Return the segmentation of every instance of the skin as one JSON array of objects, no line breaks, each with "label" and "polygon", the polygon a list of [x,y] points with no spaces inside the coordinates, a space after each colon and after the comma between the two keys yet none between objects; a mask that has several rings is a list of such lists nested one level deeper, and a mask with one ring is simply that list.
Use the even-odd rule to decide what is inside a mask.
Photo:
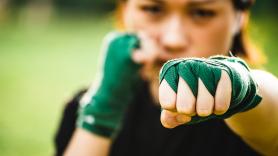
[{"label": "skin", "polygon": [[[142,40],[142,49],[135,52],[133,58],[136,62],[145,64],[145,68],[141,71],[144,77],[151,82],[151,89],[154,99],[159,102],[163,110],[161,116],[161,120],[163,125],[168,128],[176,127],[178,123],[183,123],[190,121],[192,115],[207,116],[213,113],[218,114],[223,114],[228,110],[231,96],[231,83],[229,77],[226,72],[222,71],[223,73],[216,94],[215,98],[211,96],[201,81],[199,80],[198,98],[196,99],[193,95],[187,84],[180,78],[177,94],[172,90],[164,79],[160,86],[154,78],[158,73],[156,66],[161,67],[160,62],[164,62],[170,59],[182,57],[207,57],[218,54],[226,55],[231,47],[233,38],[241,27],[241,20],[245,14],[235,10],[230,0],[178,0],[174,1],[170,0],[165,0],[161,1],[155,0],[129,0],[126,5],[124,18],[126,27],[129,31],[138,32]],[[173,118],[177,116],[179,122],[174,122]],[[168,122],[169,119],[173,122]],[[157,95],[159,89],[159,95]]]},{"label": "skin", "polygon": [[[150,82],[150,87],[154,100],[162,107],[161,120],[162,125],[167,128],[172,128],[186,123],[190,121],[192,115],[207,116],[211,114],[223,114],[228,110],[231,99],[231,82],[227,73],[223,71],[217,88],[215,98],[209,93],[200,79],[197,98],[195,98],[185,81],[180,78],[177,94],[172,90],[164,79],[160,86],[158,83],[158,75],[161,65],[166,61],[170,59],[182,57],[206,57],[218,54],[226,55],[230,49],[232,44],[233,38],[240,30],[248,13],[237,11],[233,6],[231,0],[129,0],[124,4],[123,17],[125,27],[127,31],[137,32],[142,42],[142,48],[133,52],[132,59],[136,62],[144,65],[142,69],[142,77]],[[265,155],[278,155],[278,105],[278,82],[277,78],[267,72],[256,70],[252,70],[251,74],[257,82],[260,90],[260,94],[263,98],[261,104],[255,108],[247,112],[237,114],[225,121],[230,128],[252,147]],[[97,155],[101,156],[107,155],[111,144],[111,139],[100,137],[93,134],[88,134],[81,129],[77,129],[68,149],[65,155]],[[81,143],[85,145],[80,147]],[[269,118],[270,113],[272,118]]]},{"label": "skin", "polygon": [[107,156],[109,152],[109,148],[111,144],[111,140],[97,135],[91,133],[85,130],[78,128],[75,132],[70,143],[67,148],[66,152],[63,154],[66,156]]}]

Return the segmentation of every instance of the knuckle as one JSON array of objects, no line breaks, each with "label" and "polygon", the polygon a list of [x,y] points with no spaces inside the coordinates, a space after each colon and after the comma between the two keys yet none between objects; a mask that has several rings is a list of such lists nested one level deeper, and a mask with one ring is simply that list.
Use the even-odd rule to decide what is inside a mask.
[{"label": "knuckle", "polygon": [[208,109],[197,109],[197,112],[198,116],[205,117],[205,116],[209,116],[211,113],[212,112]]},{"label": "knuckle", "polygon": [[188,116],[183,114],[180,114],[176,116],[176,119],[179,124],[183,124],[186,123],[191,120],[191,117]]},{"label": "knuckle", "polygon": [[181,77],[179,81],[179,86],[177,96],[177,101],[176,105],[177,109],[178,112],[184,114],[192,116],[195,112],[195,107],[196,99],[195,97],[188,86],[187,85]]},{"label": "knuckle", "polygon": [[208,101],[207,102],[205,101],[199,101],[197,104],[197,114],[200,116],[207,116],[211,115],[212,111],[213,107],[212,109],[213,104]]},{"label": "knuckle", "polygon": [[165,80],[163,80],[159,88],[159,101],[162,108],[167,109],[173,109],[175,108],[176,94],[174,92],[169,86]]},{"label": "knuckle", "polygon": [[160,96],[159,100],[160,102],[161,107],[164,109],[172,109],[176,106],[175,105],[172,99],[169,98],[165,96]]},{"label": "knuckle", "polygon": [[193,100],[190,102],[182,103],[179,101],[177,101],[177,111],[180,113],[188,115],[192,115],[195,114],[195,103]]},{"label": "knuckle", "polygon": [[165,109],[170,110],[175,109],[175,103],[170,99],[166,97],[162,97],[164,98],[160,98],[160,104],[163,109]]},{"label": "knuckle", "polygon": [[219,115],[223,114],[228,110],[228,106],[227,105],[222,103],[223,104],[219,103],[221,104],[216,104],[215,107],[215,111],[214,109],[215,114]]}]

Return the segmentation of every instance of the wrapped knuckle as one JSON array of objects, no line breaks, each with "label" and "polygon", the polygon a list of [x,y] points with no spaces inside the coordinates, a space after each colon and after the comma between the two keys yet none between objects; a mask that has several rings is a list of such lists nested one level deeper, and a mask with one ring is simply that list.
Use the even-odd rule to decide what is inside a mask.
[{"label": "wrapped knuckle", "polygon": [[184,104],[178,104],[177,107],[177,111],[180,113],[189,115],[194,114],[194,110],[193,106]]},{"label": "wrapped knuckle", "polygon": [[228,106],[221,104],[219,105],[215,105],[215,113],[224,113],[228,110]]},{"label": "wrapped knuckle", "polygon": [[200,116],[207,116],[211,114],[211,111],[207,108],[198,108],[197,110],[197,114]]},{"label": "wrapped knuckle", "polygon": [[[205,106],[207,101],[203,99],[196,102],[196,111],[199,116],[208,116],[213,112],[224,113],[216,117],[225,119],[239,112],[245,111],[253,108],[261,102],[262,98],[258,94],[258,86],[252,77],[249,72],[250,70],[247,64],[242,60],[240,58],[223,56],[217,55],[219,56],[214,56],[207,59],[203,58],[194,58],[178,59],[168,62],[165,67],[168,67],[167,70],[163,69],[162,76],[169,75],[173,75],[167,81],[173,81],[172,87],[175,88],[178,82],[178,76],[182,77],[189,86],[194,96],[197,98],[199,82],[198,79],[201,79],[203,83],[212,97],[215,97],[218,83],[222,74],[222,72],[226,72],[225,80],[230,79],[231,83],[231,96],[230,103],[228,104],[224,102],[220,104],[215,105],[211,105]],[[195,116],[194,120],[187,124],[192,124],[204,121],[211,118],[198,118],[198,116]],[[184,107],[178,106],[177,109],[181,112],[189,111],[190,109]],[[201,101],[205,101],[205,103]],[[213,106],[212,108],[209,106]]]}]

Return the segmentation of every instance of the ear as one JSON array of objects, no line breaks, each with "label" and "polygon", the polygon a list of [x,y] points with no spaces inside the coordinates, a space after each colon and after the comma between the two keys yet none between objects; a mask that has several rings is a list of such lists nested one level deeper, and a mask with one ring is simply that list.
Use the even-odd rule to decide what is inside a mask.
[{"label": "ear", "polygon": [[246,12],[244,12],[240,11],[236,13],[235,21],[234,30],[233,28],[234,35],[237,35],[243,28],[247,19],[247,17],[248,17]]}]

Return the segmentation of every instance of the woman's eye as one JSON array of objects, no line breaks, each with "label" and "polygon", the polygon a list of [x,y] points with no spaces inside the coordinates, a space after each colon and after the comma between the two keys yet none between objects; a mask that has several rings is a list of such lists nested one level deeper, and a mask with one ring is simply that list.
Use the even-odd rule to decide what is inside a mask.
[{"label": "woman's eye", "polygon": [[215,16],[216,13],[214,11],[205,9],[193,9],[195,10],[191,10],[190,13],[192,17],[197,18],[203,18],[207,19],[205,18],[210,18],[214,16]]},{"label": "woman's eye", "polygon": [[146,6],[141,6],[141,9],[145,12],[152,14],[158,14],[162,12],[162,7],[157,5],[144,5]]}]

